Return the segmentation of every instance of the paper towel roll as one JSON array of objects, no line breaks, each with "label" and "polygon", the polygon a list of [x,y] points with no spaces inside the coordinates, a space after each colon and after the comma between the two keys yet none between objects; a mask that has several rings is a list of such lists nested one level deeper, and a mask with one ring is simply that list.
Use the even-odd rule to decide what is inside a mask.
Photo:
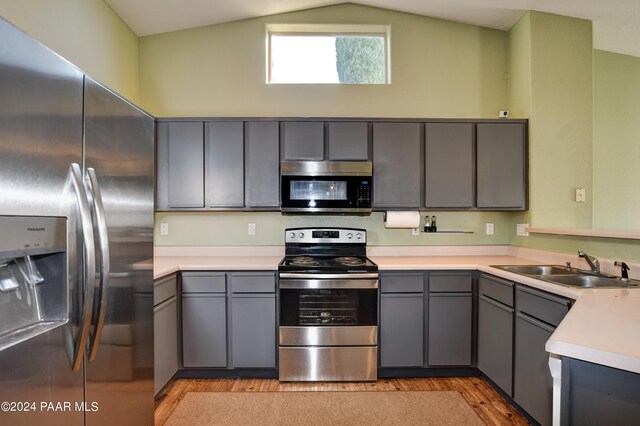
[{"label": "paper towel roll", "polygon": [[420,213],[417,211],[388,211],[385,215],[385,220],[384,222],[385,228],[419,228],[420,224]]}]

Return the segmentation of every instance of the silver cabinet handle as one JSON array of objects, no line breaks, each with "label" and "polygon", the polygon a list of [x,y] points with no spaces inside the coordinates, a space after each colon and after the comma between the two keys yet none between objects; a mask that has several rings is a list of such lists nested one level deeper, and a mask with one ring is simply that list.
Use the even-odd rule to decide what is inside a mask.
[{"label": "silver cabinet handle", "polygon": [[110,256],[108,234],[105,212],[100,190],[95,171],[93,168],[87,168],[87,177],[88,189],[91,193],[94,206],[94,211],[96,219],[99,239],[100,255],[100,277],[99,298],[97,313],[97,319],[94,331],[91,338],[89,356],[88,358],[91,363],[95,360],[100,343],[101,336],[103,331],[108,299],[107,298],[110,270]]},{"label": "silver cabinet handle", "polygon": [[80,167],[76,162],[70,165],[69,174],[70,181],[75,191],[79,212],[83,241],[84,260],[83,271],[83,285],[82,294],[84,298],[84,305],[80,317],[80,327],[78,337],[75,343],[72,365],[72,370],[77,371],[80,369],[84,355],[92,317],[95,282],[95,251],[93,233],[93,224],[87,196]]}]

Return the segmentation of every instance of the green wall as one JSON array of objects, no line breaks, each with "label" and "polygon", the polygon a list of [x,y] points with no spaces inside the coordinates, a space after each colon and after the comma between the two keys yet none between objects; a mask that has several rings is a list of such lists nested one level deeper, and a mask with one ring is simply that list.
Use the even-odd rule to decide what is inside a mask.
[{"label": "green wall", "polygon": [[[160,117],[188,116],[304,116],[397,117],[457,117],[494,118],[506,105],[506,32],[398,12],[350,4],[339,5],[143,37],[140,41],[141,106]],[[391,26],[391,85],[266,85],[266,27],[268,23],[378,24]]]},{"label": "green wall", "polygon": [[1,0],[0,5],[0,16],[32,36],[65,58],[96,79],[135,103],[139,102],[138,38],[103,0]]},{"label": "green wall", "polygon": [[[411,229],[384,229],[383,213],[374,213],[369,216],[329,216],[307,215],[284,216],[279,213],[170,213],[160,212],[155,215],[154,245],[283,245],[284,229],[292,227],[329,226],[356,227],[367,229],[370,245],[481,245],[508,244],[507,216],[500,212],[491,213],[453,212],[423,212],[421,220],[424,226],[424,214],[436,215],[439,229],[461,229],[472,230],[474,234],[437,234],[423,233],[419,236],[411,236]],[[161,222],[169,223],[169,236],[159,236],[159,227]],[[485,235],[485,222],[494,223],[494,236]],[[256,236],[248,236],[247,228],[248,223],[256,223]]]},{"label": "green wall", "polygon": [[613,229],[640,229],[640,168],[637,163],[640,158],[640,58],[616,53],[594,50],[594,228]]},{"label": "green wall", "polygon": [[[639,148],[629,141],[638,133],[638,96],[625,94],[624,87],[638,87],[638,59],[592,50],[591,22],[537,12],[528,12],[509,32],[509,107],[517,117],[529,117],[530,145],[530,208],[529,212],[511,213],[509,221],[510,244],[517,246],[575,254],[579,248],[593,255],[624,260],[640,260],[640,244],[634,240],[554,235],[531,234],[527,237],[515,237],[516,223],[529,223],[533,226],[550,227],[592,228],[593,224],[602,225],[598,217],[610,216],[617,207],[601,203],[612,185],[620,185],[625,178],[617,170],[612,157],[608,164],[601,162],[603,151],[608,151],[613,142],[602,133],[613,124],[616,110],[611,101],[617,99],[625,102],[625,107],[635,99],[636,108],[619,119],[617,133],[622,139],[617,146],[637,153]],[[575,203],[574,198],[574,187],[586,187],[588,203]],[[607,171],[613,175],[602,180]],[[610,92],[611,85],[619,90]],[[640,176],[635,172],[635,183]]]}]

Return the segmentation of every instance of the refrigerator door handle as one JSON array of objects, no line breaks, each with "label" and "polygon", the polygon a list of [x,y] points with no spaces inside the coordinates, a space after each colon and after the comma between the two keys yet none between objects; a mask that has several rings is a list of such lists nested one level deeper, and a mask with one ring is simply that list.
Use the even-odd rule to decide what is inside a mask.
[{"label": "refrigerator door handle", "polygon": [[86,191],[83,183],[82,174],[80,167],[77,163],[73,163],[70,167],[69,172],[70,180],[76,194],[82,231],[84,256],[83,273],[83,289],[84,305],[80,317],[80,327],[78,337],[75,345],[72,366],[72,371],[78,371],[82,364],[88,337],[92,317],[95,282],[95,250],[93,234],[93,224]]},{"label": "refrigerator door handle", "polygon": [[93,362],[96,358],[104,325],[105,317],[107,309],[107,295],[110,272],[110,255],[108,235],[108,231],[104,207],[98,182],[94,168],[87,168],[87,175],[88,190],[91,192],[97,224],[99,240],[101,266],[100,271],[99,303],[97,313],[97,318],[95,328],[91,339],[88,361]]}]

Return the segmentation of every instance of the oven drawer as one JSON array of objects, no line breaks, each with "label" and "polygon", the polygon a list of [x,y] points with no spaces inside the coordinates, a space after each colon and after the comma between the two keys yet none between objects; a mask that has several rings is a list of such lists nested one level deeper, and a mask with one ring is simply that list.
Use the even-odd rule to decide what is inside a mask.
[{"label": "oven drawer", "polygon": [[368,346],[377,344],[377,326],[343,326],[337,327],[325,326],[309,327],[281,326],[279,329],[279,344],[282,346],[338,346],[344,345],[357,346]]},{"label": "oven drawer", "polygon": [[279,347],[279,381],[375,381],[377,377],[377,347]]}]

